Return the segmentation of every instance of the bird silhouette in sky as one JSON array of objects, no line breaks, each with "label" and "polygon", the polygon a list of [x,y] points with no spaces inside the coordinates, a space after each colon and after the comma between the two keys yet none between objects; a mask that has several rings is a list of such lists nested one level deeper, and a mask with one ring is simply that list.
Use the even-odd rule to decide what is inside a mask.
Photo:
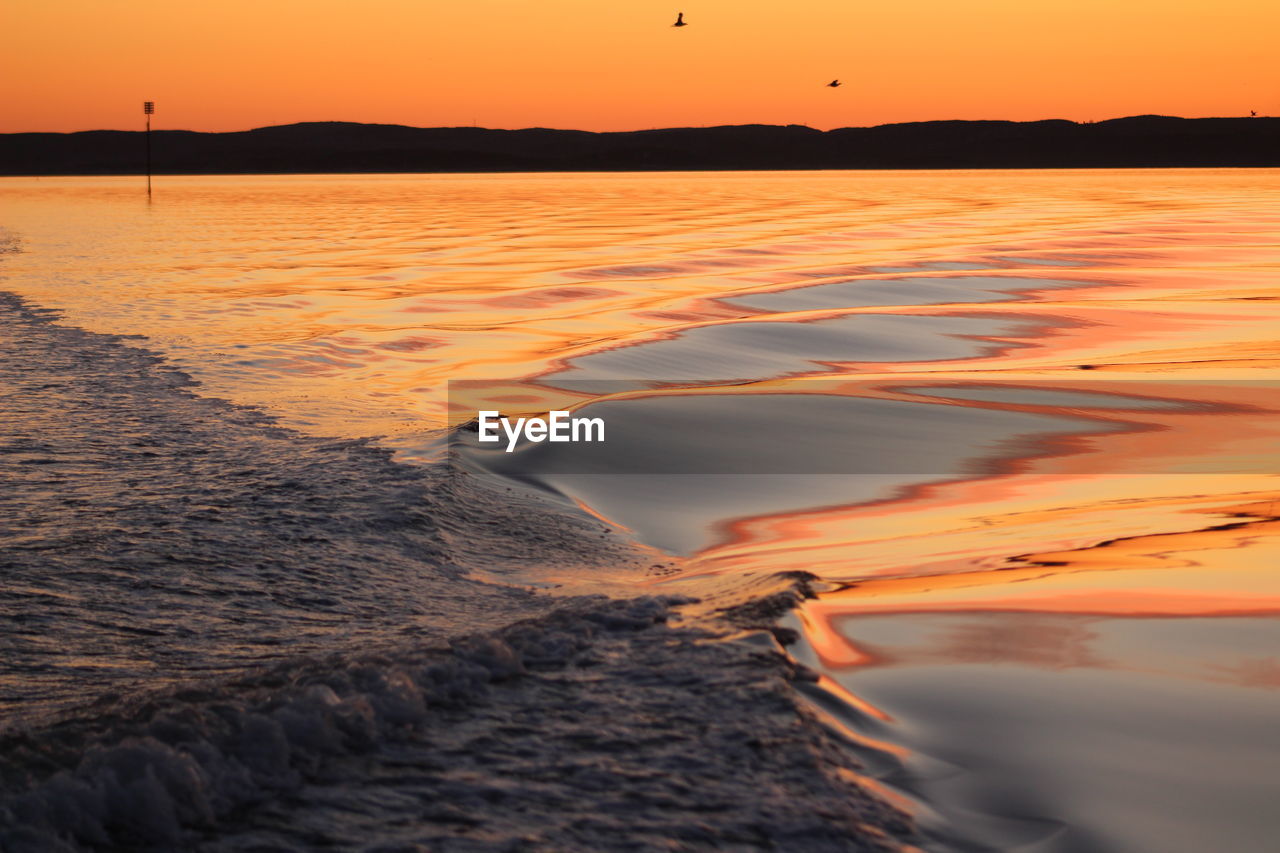
[{"label": "bird silhouette in sky", "polygon": [[1256,110],[1250,110],[1250,117],[1255,117],[1258,115],[1257,114]]},{"label": "bird silhouette in sky", "polygon": [[683,19],[683,13],[679,12],[677,16],[676,22],[671,26],[676,27],[683,27],[688,25]]},{"label": "bird silhouette in sky", "polygon": [[830,83],[826,84],[827,87],[836,88],[842,85],[838,79],[833,79]]}]

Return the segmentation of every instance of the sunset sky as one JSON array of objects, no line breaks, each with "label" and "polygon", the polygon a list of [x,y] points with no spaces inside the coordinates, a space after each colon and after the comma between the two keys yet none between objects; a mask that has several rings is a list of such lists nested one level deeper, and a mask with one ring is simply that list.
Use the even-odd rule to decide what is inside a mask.
[{"label": "sunset sky", "polygon": [[[949,118],[1095,120],[1144,113],[1202,116],[1280,114],[1280,69],[1275,41],[1280,29],[1280,3],[1275,0],[861,0],[538,0],[225,0],[178,3],[171,0],[5,0],[0,9],[5,44],[0,51],[0,132],[141,127],[141,100],[158,101],[155,127],[214,131],[314,120],[342,120],[431,126],[548,127],[608,130],[746,123],[803,124],[821,128]],[[672,29],[677,10],[684,11],[689,27]],[[846,84],[837,90],[823,85],[837,76]]]}]

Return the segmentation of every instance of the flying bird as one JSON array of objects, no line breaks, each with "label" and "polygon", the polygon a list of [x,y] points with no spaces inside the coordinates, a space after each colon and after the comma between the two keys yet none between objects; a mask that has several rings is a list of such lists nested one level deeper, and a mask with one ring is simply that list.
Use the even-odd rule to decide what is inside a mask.
[{"label": "flying bird", "polygon": [[677,16],[676,22],[671,26],[676,27],[683,27],[688,25],[683,19],[683,13],[679,12]]},{"label": "flying bird", "polygon": [[1250,110],[1250,117],[1255,117],[1258,115],[1257,114],[1256,110]]},{"label": "flying bird", "polygon": [[838,79],[833,79],[830,83],[826,84],[827,87],[836,88],[842,85]]}]

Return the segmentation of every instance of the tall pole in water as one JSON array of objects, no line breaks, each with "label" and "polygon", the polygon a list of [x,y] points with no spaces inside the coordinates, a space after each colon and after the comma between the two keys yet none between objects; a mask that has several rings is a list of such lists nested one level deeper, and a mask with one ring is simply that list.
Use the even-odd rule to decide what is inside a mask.
[{"label": "tall pole in water", "polygon": [[146,153],[147,191],[148,199],[150,199],[152,194],[151,181],[151,143],[150,139],[151,123],[151,117],[154,113],[154,101],[144,101],[144,113],[146,117],[146,131],[145,135]]}]

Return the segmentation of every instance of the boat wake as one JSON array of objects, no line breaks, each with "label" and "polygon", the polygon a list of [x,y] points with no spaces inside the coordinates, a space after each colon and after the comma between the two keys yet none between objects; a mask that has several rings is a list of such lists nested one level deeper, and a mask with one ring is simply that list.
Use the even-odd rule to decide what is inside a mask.
[{"label": "boat wake", "polygon": [[0,739],[0,846],[12,851],[189,849],[616,850],[679,844],[750,849],[897,850],[916,837],[909,817],[864,786],[854,749],[819,722],[791,682],[813,677],[786,656],[772,633],[733,619],[678,615],[687,598],[557,596],[533,589],[540,566],[646,567],[653,554],[574,506],[439,466],[406,466],[368,441],[326,441],[283,430],[260,412],[197,396],[189,378],[124,339],[59,326],[51,315],[4,295],[0,300],[3,412],[0,460],[7,481],[3,613],[16,628],[0,682],[8,722]]}]

